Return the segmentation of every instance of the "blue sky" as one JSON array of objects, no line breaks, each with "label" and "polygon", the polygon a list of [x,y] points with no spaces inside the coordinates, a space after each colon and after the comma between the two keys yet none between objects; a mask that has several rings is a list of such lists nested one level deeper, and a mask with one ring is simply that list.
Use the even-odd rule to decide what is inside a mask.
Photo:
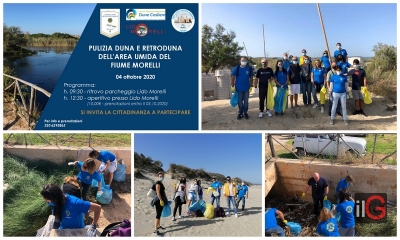
[{"label": "blue sky", "polygon": [[19,26],[23,32],[28,32],[32,34],[39,33],[51,34],[55,32],[67,33],[73,35],[81,35],[96,5],[97,4],[61,4],[63,3],[55,4],[26,4],[28,3],[12,4],[3,4],[4,17],[3,22],[9,26]]},{"label": "blue sky", "polygon": [[[307,3],[299,4],[202,4],[202,25],[206,24],[214,28],[219,22],[228,30],[233,30],[236,34],[236,40],[242,47],[244,42],[249,56],[258,57],[264,56],[264,50],[262,28],[262,24],[264,24],[266,50],[269,57],[282,57],[283,53],[289,51],[293,55],[300,55],[302,49],[306,49],[308,54],[312,57],[320,57],[326,48],[316,4]],[[321,11],[331,54],[336,50],[336,43],[340,42],[343,48],[347,50],[349,56],[359,56],[370,57],[374,55],[372,48],[379,42],[390,45],[397,46],[397,27],[396,4],[320,4]],[[242,55],[247,55],[243,49]]]},{"label": "blue sky", "polygon": [[262,153],[262,134],[134,134],[134,151],[156,160],[160,160],[163,164],[163,169],[167,171],[171,163],[182,165],[195,169],[203,168],[207,171],[221,174],[232,177],[239,177],[244,180],[257,184],[262,184],[262,168],[263,164]]}]

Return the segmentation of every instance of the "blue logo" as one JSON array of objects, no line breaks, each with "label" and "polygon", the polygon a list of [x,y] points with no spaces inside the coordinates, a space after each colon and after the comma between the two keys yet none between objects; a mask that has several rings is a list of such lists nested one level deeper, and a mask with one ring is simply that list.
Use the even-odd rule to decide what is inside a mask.
[{"label": "blue logo", "polygon": [[126,19],[129,20],[135,19],[135,18],[137,14],[136,10],[134,9],[127,9],[126,12]]}]

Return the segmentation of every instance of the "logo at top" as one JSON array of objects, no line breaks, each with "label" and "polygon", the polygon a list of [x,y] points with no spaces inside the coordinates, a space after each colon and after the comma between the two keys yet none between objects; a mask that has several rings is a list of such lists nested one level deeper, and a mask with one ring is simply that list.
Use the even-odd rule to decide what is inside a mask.
[{"label": "logo at top", "polygon": [[110,38],[120,34],[120,9],[100,9],[100,34],[101,34]]},{"label": "logo at top", "polygon": [[135,20],[137,13],[135,9],[126,9],[126,20]]},{"label": "logo at top", "polygon": [[143,24],[138,24],[135,29],[136,34],[141,37],[142,37],[146,36],[148,32],[148,28],[147,25]]},{"label": "logo at top", "polygon": [[185,9],[179,9],[181,10],[177,10],[173,15],[171,20],[173,28],[179,32],[186,32],[190,31],[193,27],[195,23],[195,19],[194,16],[189,10]]}]

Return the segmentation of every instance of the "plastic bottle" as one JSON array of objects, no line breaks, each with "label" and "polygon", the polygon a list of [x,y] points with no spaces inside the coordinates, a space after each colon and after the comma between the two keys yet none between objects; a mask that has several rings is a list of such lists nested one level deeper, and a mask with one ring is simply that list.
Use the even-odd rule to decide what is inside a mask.
[{"label": "plastic bottle", "polygon": [[75,162],[68,162],[68,166],[69,164],[70,166],[75,164],[73,163]]}]

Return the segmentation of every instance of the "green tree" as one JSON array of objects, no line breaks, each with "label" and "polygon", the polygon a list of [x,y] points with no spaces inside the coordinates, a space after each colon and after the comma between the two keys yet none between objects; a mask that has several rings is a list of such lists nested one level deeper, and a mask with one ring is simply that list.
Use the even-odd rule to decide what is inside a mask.
[{"label": "green tree", "polygon": [[210,71],[213,72],[221,67],[233,67],[239,63],[240,56],[239,54],[243,47],[240,47],[238,43],[233,40],[237,37],[233,30],[227,31],[221,24],[217,24],[215,29],[207,25],[203,25],[202,30],[202,72],[209,73]]},{"label": "green tree", "polygon": [[14,49],[21,48],[27,45],[27,40],[24,34],[20,28],[20,27],[13,26],[9,26],[9,27],[5,24],[3,24],[3,38],[4,36],[3,45],[3,51],[16,50]]}]

